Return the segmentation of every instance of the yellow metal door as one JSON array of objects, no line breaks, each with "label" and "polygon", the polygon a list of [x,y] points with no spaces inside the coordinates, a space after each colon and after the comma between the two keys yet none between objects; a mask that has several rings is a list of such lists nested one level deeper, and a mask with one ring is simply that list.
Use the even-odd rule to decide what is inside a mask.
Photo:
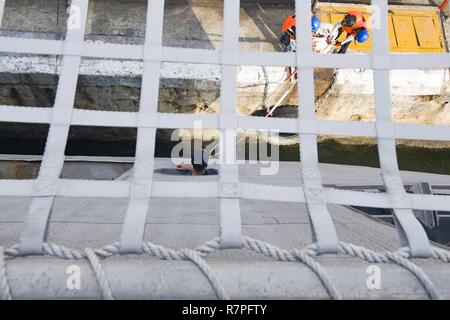
[{"label": "yellow metal door", "polygon": [[390,51],[395,51],[397,48],[398,50],[398,45],[396,37],[394,28],[393,23],[392,15],[390,14],[388,18],[388,27],[389,41],[389,45]]},{"label": "yellow metal door", "polygon": [[411,16],[397,15],[393,15],[392,19],[394,27],[395,35],[397,43],[399,48],[404,49],[408,51],[415,52],[419,47],[417,42],[415,28]]},{"label": "yellow metal door", "polygon": [[415,28],[420,48],[440,48],[439,30],[436,25],[434,21],[431,17],[412,17]]},{"label": "yellow metal door", "polygon": [[[443,38],[440,23],[439,13],[437,9],[426,8],[422,9],[413,8],[409,10],[407,6],[397,7],[390,7],[388,22],[389,48],[391,52],[409,52],[413,53],[434,52],[444,52]],[[341,21],[344,15],[337,13],[326,4],[318,6],[318,14],[322,21],[335,24]],[[369,29],[370,36],[368,41],[364,43],[356,43],[354,40],[348,49],[358,52],[370,52],[372,44],[372,32],[370,24]],[[340,12],[346,12],[352,10],[356,10],[361,11],[369,25],[371,20],[367,7],[352,7],[336,6],[335,9]],[[342,41],[346,37],[345,32],[338,40]]]}]

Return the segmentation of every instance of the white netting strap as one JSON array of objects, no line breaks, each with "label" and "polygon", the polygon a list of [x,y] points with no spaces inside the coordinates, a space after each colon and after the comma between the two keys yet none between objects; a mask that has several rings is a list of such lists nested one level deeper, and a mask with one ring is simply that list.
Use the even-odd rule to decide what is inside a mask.
[{"label": "white netting strap", "polygon": [[102,296],[104,300],[114,300],[114,299],[108,280],[106,275],[103,269],[99,259],[95,252],[89,248],[84,249],[86,257],[90,264],[94,272],[95,277],[100,289]]},{"label": "white netting strap", "polygon": [[[49,219],[58,187],[58,180],[64,164],[64,151],[67,143],[74,105],[77,81],[78,77],[87,18],[89,0],[72,0],[68,19],[66,38],[64,42],[62,69],[59,79],[47,138],[43,158],[39,170],[38,176],[33,185],[33,197],[29,207],[20,240],[20,251],[24,254],[39,254],[46,237]],[[80,25],[76,27],[68,25],[74,20],[79,21]]]},{"label": "white netting strap", "polygon": [[161,58],[164,11],[165,4],[164,0],[157,1],[147,1],[147,11],[144,49],[142,82],[138,118],[138,127],[135,157],[132,180],[130,190],[129,202],[123,226],[122,226],[120,251],[123,253],[139,253],[145,230],[145,223],[149,209],[153,182],[154,157],[156,137],[158,99],[160,80]]},{"label": "white netting strap", "polygon": [[[138,112],[88,110],[80,109],[73,109],[71,125],[81,126],[116,127],[139,127]],[[363,122],[328,120],[315,119],[317,134],[324,135],[356,136],[367,137],[377,137],[376,122]],[[184,114],[156,113],[156,122],[159,128],[195,128],[195,123],[201,121],[203,129],[217,129],[221,114]],[[407,139],[433,141],[447,140],[450,135],[450,126],[415,124],[392,123],[395,133],[395,137],[399,139]],[[294,134],[298,133],[298,118],[263,118],[251,116],[238,116],[238,128],[252,133],[256,130],[277,131]],[[46,124],[51,122],[52,112],[51,108],[0,105],[0,121],[5,122],[17,122]],[[7,41],[9,48],[17,38],[0,38],[0,52],[11,52],[1,49],[2,43]],[[343,58],[348,58],[341,55],[331,56],[327,55],[327,59],[333,60],[337,58],[337,63]],[[294,136],[290,138],[283,138],[284,143],[298,141],[298,137]],[[425,69],[426,57],[421,57],[425,61],[417,60],[418,65]],[[271,141],[271,136],[261,135],[259,136],[266,141]],[[440,59],[450,61],[450,54],[436,59]],[[429,68],[439,68],[438,64]],[[336,68],[341,67],[336,64]],[[394,59],[399,57],[390,57]]]},{"label": "white netting strap", "polygon": [[217,296],[221,300],[229,300],[230,298],[227,293],[222,283],[218,277],[215,273],[209,266],[200,256],[196,251],[187,249],[179,250],[186,258],[194,263],[202,272],[206,277],[212,286]]},{"label": "white netting strap", "polygon": [[11,290],[8,281],[6,265],[4,251],[3,247],[0,246],[0,300],[12,300]]},{"label": "white netting strap", "polygon": [[427,257],[431,255],[431,246],[423,228],[415,217],[411,209],[412,205],[408,200],[399,171],[395,143],[395,128],[392,119],[392,104],[390,92],[390,72],[391,64],[389,54],[388,11],[388,0],[373,0],[372,5],[378,8],[379,12],[379,21],[381,28],[373,28],[372,33],[372,55],[373,75],[375,98],[376,122],[375,122],[377,137],[379,158],[382,176],[386,189],[387,193],[390,198],[390,204],[393,209],[393,215],[402,245],[406,245],[410,247],[412,255],[416,257]]},{"label": "white netting strap", "polygon": [[298,111],[298,131],[300,139],[300,155],[302,180],[306,204],[308,209],[313,240],[317,245],[318,253],[336,253],[338,250],[338,237],[332,219],[328,210],[323,187],[320,170],[318,164],[317,133],[318,133],[315,115],[314,72],[310,25],[310,1],[295,1],[296,15],[296,36],[298,47],[296,53],[296,65],[298,72],[298,79],[297,92],[299,104]]},{"label": "white netting strap", "polygon": [[5,0],[0,0],[0,28],[2,24],[3,13],[5,4]]},{"label": "white netting strap", "polygon": [[219,154],[221,162],[219,173],[220,230],[221,248],[240,248],[242,244],[242,230],[240,203],[239,178],[236,156],[236,129],[238,125],[238,117],[236,112],[237,104],[237,69],[239,54],[239,34],[240,0],[229,0],[224,1],[223,22],[223,40],[221,54],[221,75],[219,128],[221,133],[220,149]]}]

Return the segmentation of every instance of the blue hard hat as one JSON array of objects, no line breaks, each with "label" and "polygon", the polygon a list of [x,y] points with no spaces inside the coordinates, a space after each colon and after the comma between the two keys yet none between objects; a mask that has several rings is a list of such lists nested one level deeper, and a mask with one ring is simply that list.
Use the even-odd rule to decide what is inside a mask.
[{"label": "blue hard hat", "polygon": [[359,31],[356,36],[355,38],[357,42],[361,43],[366,42],[369,38],[369,33],[366,29],[362,29],[364,30]]},{"label": "blue hard hat", "polygon": [[315,32],[320,28],[321,22],[319,18],[315,16],[312,16],[311,20],[311,24],[312,32]]}]

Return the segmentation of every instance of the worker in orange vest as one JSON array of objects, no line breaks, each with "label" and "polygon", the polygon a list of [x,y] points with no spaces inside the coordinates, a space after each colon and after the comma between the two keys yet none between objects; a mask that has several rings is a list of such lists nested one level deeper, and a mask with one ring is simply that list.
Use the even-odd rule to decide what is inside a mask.
[{"label": "worker in orange vest", "polygon": [[346,53],[347,49],[351,42],[351,41],[355,40],[360,43],[366,42],[369,38],[369,34],[367,25],[364,16],[358,11],[348,11],[341,22],[336,24],[331,33],[331,35],[335,34],[337,29],[337,35],[334,37],[328,35],[327,41],[330,45],[336,38],[337,40],[344,30],[347,36],[343,42],[335,41],[334,44],[339,47],[340,45],[340,50],[337,52],[342,54]]},{"label": "worker in orange vest", "polygon": [[[285,52],[294,51],[296,50],[296,45],[295,41],[296,37],[296,15],[294,14],[286,17],[282,26],[283,35],[281,37],[281,41],[283,44]],[[313,15],[311,18],[311,30],[313,34],[320,28],[321,22],[319,18]]]}]

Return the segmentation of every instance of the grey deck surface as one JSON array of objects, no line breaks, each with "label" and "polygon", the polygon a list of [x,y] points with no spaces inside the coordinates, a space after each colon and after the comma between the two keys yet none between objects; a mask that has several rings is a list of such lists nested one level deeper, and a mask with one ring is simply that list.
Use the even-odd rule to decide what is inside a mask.
[{"label": "grey deck surface", "polygon": [[[326,298],[327,294],[311,271],[302,264],[281,263],[251,251],[233,249],[217,252],[207,258],[208,263],[222,279],[232,296],[245,299],[260,298]],[[132,255],[109,258],[102,262],[118,298],[214,298],[214,293],[200,272],[190,262],[163,262],[150,257]],[[55,202],[49,228],[48,242],[79,249],[87,247],[98,248],[119,240],[122,223],[127,206],[127,199],[59,198]],[[219,204],[217,199],[159,199],[152,199],[146,225],[145,240],[172,248],[194,248],[219,235]],[[311,243],[311,234],[305,204],[265,201],[240,200],[244,235],[265,241],[285,249],[302,248]],[[342,255],[326,255],[315,258],[325,269],[345,298],[413,298],[426,299],[427,295],[420,284],[411,273],[396,265],[381,265],[384,272],[383,290],[368,291],[365,286],[367,262]],[[335,223],[339,240],[379,251],[399,249],[397,233],[393,227],[345,207],[329,204],[329,210]],[[17,297],[44,298],[55,298],[55,291],[46,291],[44,284],[38,285],[31,291],[23,284],[34,279],[29,267],[33,266],[43,274],[49,274],[57,270],[63,270],[55,276],[63,278],[65,270],[70,261],[65,262],[50,258],[16,258],[8,263],[12,285]],[[8,247],[18,242],[30,199],[2,197],[0,201],[0,245]],[[321,164],[324,184],[381,184],[381,178],[377,169]],[[279,173],[274,176],[259,176],[256,165],[241,165],[240,170],[240,180],[291,186],[299,184],[300,170],[299,163],[281,163]],[[450,284],[444,280],[450,273],[449,265],[436,260],[426,259],[413,259],[415,263],[424,269],[443,297],[450,298]],[[403,172],[404,182],[425,181],[438,184],[449,184],[449,176]],[[155,180],[216,180],[217,176],[196,177],[184,176],[169,176],[155,172]],[[81,294],[83,298],[99,298],[94,278],[90,275],[89,290]],[[74,165],[65,168],[64,176],[82,178]],[[180,289],[177,281],[183,281],[185,272],[193,274],[187,288]],[[156,169],[174,167],[170,160],[156,159]],[[136,278],[127,270],[147,273],[146,279]],[[57,291],[65,297],[79,297],[75,292]],[[90,273],[88,263],[82,262],[82,268]],[[125,169],[121,165],[116,174],[120,175]],[[126,282],[122,281],[126,275],[130,277]],[[167,275],[169,280],[160,280]],[[158,291],[151,289],[156,284]]]},{"label": "grey deck surface", "polygon": [[[57,197],[51,217],[48,240],[50,242],[77,248],[88,246],[96,248],[117,241],[120,235],[121,226],[127,206],[127,199],[97,198],[79,198]],[[219,228],[219,204],[217,199],[172,199],[156,198],[152,199],[147,221],[145,239],[152,242],[175,248],[194,247],[217,236]],[[297,248],[305,246],[311,242],[311,236],[306,206],[302,204],[240,199],[244,235],[267,241],[284,248]],[[399,245],[396,232],[393,227],[341,206],[329,205],[329,209],[336,226],[340,240],[376,250],[395,250]],[[0,242],[5,248],[18,242],[20,232],[28,207],[30,198],[0,197]],[[324,184],[332,184],[347,185],[382,184],[380,173],[378,169],[362,167],[322,164],[321,168]],[[240,166],[240,181],[287,186],[300,185],[300,164],[292,162],[281,162],[278,174],[271,176],[260,176],[258,166],[247,164]],[[450,176],[404,172],[403,176],[405,184],[417,181],[425,181],[438,184],[449,184]],[[187,181],[191,179],[197,181],[217,180],[217,176],[196,177],[167,175],[157,172],[153,175],[155,180]],[[155,169],[175,167],[169,159],[157,159]],[[63,174],[67,178],[81,178],[75,167]],[[122,172],[117,172],[118,177]]]}]

